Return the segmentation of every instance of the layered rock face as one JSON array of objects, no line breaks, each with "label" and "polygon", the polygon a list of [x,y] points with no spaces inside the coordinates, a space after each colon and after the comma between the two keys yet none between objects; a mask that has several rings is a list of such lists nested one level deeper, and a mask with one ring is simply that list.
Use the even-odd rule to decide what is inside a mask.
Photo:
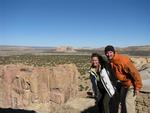
[{"label": "layered rock face", "polygon": [[63,104],[64,103],[69,99],[72,97],[75,97],[78,91],[78,77],[79,73],[77,70],[76,66],[72,64],[68,64],[64,65],[58,65],[60,66],[50,68],[46,67],[33,67],[22,65],[4,65],[6,66],[1,65],[0,68],[0,108],[23,108],[23,109],[36,103],[40,104],[40,103],[44,104],[49,103],[55,103],[59,105]]},{"label": "layered rock face", "polygon": [[139,96],[137,96],[136,103],[136,109],[137,113],[150,113],[150,58],[137,57],[133,57],[135,58],[132,58],[132,60],[135,64],[135,65],[138,69],[140,72],[142,79],[143,83],[143,87],[142,88]]},{"label": "layered rock face", "polygon": [[149,88],[150,84],[150,57],[145,57],[147,58],[141,57],[132,57],[131,59],[139,71],[140,72],[143,83],[143,88],[140,90],[143,92],[150,92],[150,86]]}]

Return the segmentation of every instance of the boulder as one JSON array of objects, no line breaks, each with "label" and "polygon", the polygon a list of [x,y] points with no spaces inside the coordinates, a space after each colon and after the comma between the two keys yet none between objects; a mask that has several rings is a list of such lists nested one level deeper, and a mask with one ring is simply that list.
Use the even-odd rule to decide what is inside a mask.
[{"label": "boulder", "polygon": [[147,59],[143,57],[131,57],[131,59],[137,68],[139,70],[143,65],[147,63]]}]

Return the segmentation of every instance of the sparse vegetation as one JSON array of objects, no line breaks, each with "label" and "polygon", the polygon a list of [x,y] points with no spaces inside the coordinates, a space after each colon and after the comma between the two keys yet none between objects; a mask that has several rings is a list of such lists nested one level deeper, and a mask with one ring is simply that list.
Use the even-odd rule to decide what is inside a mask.
[{"label": "sparse vegetation", "polygon": [[74,63],[77,67],[79,71],[82,74],[80,75],[84,75],[88,70],[90,65],[90,56],[86,55],[16,55],[14,56],[0,56],[0,65],[11,64],[16,64],[21,63],[27,65],[33,66],[37,67],[35,66],[40,66],[44,67],[49,66],[49,67],[54,66],[60,64],[67,64]]},{"label": "sparse vegetation", "polygon": [[83,85],[80,84],[79,87],[79,91],[83,91],[84,89]]},{"label": "sparse vegetation", "polygon": [[[78,77],[79,81],[80,81],[79,84],[79,91],[89,90],[87,89],[89,88],[85,82],[89,79],[89,78],[90,77],[85,74],[89,71],[90,63],[90,56],[88,55],[14,55],[12,56],[0,56],[0,65],[13,64],[19,64],[19,63],[31,66],[38,67],[36,66],[46,67],[50,67],[55,66],[59,64],[68,64],[72,63],[76,65],[78,69],[79,73],[80,71],[81,76]],[[31,70],[25,69],[21,69],[21,71],[29,71]]]}]

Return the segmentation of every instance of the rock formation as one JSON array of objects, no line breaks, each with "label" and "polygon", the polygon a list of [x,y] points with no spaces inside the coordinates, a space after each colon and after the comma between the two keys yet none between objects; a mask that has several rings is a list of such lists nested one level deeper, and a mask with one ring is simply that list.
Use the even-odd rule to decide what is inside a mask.
[{"label": "rock formation", "polygon": [[132,58],[132,60],[133,61],[140,72],[142,79],[143,83],[143,87],[142,88],[139,96],[137,96],[136,103],[136,109],[137,113],[150,113],[150,57],[144,58],[146,57],[136,57]]},{"label": "rock formation", "polygon": [[65,65],[60,65],[56,67],[49,68],[37,67],[33,67],[22,65],[4,65],[6,66],[1,65],[0,68],[0,108],[21,108],[25,109],[29,107],[34,105],[38,106],[41,104],[49,106],[48,103],[53,103],[58,105],[62,105],[64,103],[69,99],[76,96],[78,91],[78,76],[79,74],[75,65],[71,64],[67,64]]},{"label": "rock formation", "polygon": [[[22,65],[15,65],[9,64],[11,65],[0,65],[0,108],[13,108],[20,109],[33,110],[37,112],[35,113],[88,113],[98,113],[95,108],[95,103],[94,99],[90,98],[85,98],[84,94],[84,98],[78,95],[79,94],[78,89],[78,75],[80,75],[77,70],[76,66],[72,64],[67,64],[61,65],[54,67],[34,67]],[[136,109],[137,113],[150,113],[150,62],[150,58],[142,57],[131,57],[132,61],[133,61],[140,72],[143,82],[143,87],[139,95],[136,100]],[[88,83],[83,85],[91,86]]]},{"label": "rock formation", "polygon": [[69,46],[59,46],[61,47],[57,47],[56,52],[75,52],[75,49],[73,47]]}]

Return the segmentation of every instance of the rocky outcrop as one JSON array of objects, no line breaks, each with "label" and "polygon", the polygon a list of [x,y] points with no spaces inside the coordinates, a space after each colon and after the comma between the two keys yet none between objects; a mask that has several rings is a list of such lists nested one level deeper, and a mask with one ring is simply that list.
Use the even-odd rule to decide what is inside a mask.
[{"label": "rocky outcrop", "polygon": [[131,59],[137,68],[139,71],[143,65],[147,63],[147,59],[143,57],[132,57]]},{"label": "rocky outcrop", "polygon": [[132,57],[131,59],[139,71],[140,72],[143,83],[143,89],[142,87],[141,91],[146,92],[150,92],[150,57]]},{"label": "rocky outcrop", "polygon": [[137,96],[136,101],[136,109],[137,113],[150,113],[150,93],[146,92],[140,92],[140,94],[141,95]]},{"label": "rocky outcrop", "polygon": [[[64,103],[69,99],[76,96],[78,91],[78,76],[79,74],[75,65],[71,64],[62,65],[58,65],[60,66],[50,68],[46,67],[34,67],[22,65],[4,65],[6,66],[1,65],[0,68],[0,108],[30,108],[30,106],[36,105],[37,106],[41,106],[46,105],[48,109],[50,107],[49,103],[53,103],[58,105],[62,105]],[[31,108],[34,109],[32,106]]]},{"label": "rocky outcrop", "polygon": [[150,57],[133,57],[132,60],[140,72],[142,78],[143,86],[141,90],[140,95],[137,96],[136,101],[136,109],[137,113],[150,113]]},{"label": "rocky outcrop", "polygon": [[76,52],[74,48],[70,46],[59,46],[61,47],[57,47],[56,52]]}]

